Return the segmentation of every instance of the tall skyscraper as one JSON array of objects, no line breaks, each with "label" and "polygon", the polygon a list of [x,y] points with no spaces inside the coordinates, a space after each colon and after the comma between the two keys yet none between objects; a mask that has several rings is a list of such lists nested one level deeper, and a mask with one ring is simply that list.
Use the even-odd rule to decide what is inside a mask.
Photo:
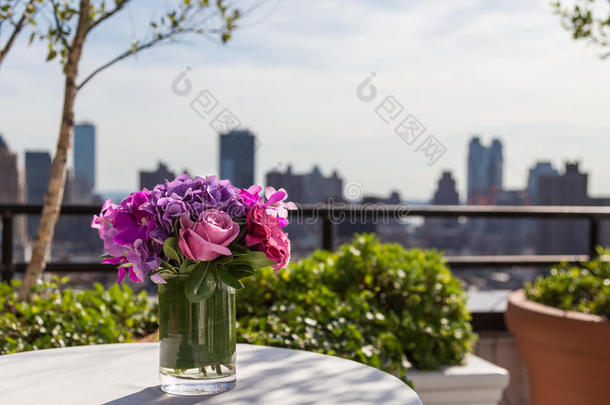
[{"label": "tall skyscraper", "polygon": [[[563,173],[550,173],[539,176],[535,193],[537,205],[574,205],[579,206],[592,204],[588,194],[588,174],[580,171],[578,163],[574,162],[567,162]],[[537,245],[538,253],[548,254],[553,253],[582,254],[587,252],[587,241],[586,234],[588,227],[587,220],[546,220],[538,222],[538,238]]]},{"label": "tall skyscraper", "polygon": [[[48,185],[50,175],[51,157],[48,152],[40,152],[26,151],[25,158],[26,181],[27,189],[27,202],[34,204],[42,204]],[[28,218],[28,223],[27,227],[30,238],[34,238],[36,234],[39,222],[39,215],[30,215]]]},{"label": "tall skyscraper", "polygon": [[[20,203],[24,201],[24,188],[23,179],[20,175],[18,167],[18,161],[17,154],[11,152],[1,134],[0,136],[0,203]],[[24,260],[24,248],[27,222],[25,216],[15,216],[13,224],[13,235],[14,247],[13,252],[15,260],[20,261]]]},{"label": "tall skyscraper", "polygon": [[[333,200],[336,202],[342,201],[343,187],[343,180],[335,170],[329,177],[323,175],[316,165],[310,173],[298,174],[293,173],[291,166],[289,165],[284,172],[277,170],[266,173],[266,185],[277,188],[284,188],[288,195],[289,200],[298,204],[321,203],[328,203]],[[293,251],[298,254],[318,248],[320,240],[320,223],[315,224],[304,222],[299,224],[295,223],[288,225],[287,230],[291,238]]]},{"label": "tall skyscraper", "polygon": [[537,193],[539,180],[541,176],[558,175],[558,171],[552,166],[551,162],[545,161],[539,161],[541,162],[536,162],[535,166],[529,169],[528,181],[527,188],[527,202],[530,204],[539,204],[538,197]]},{"label": "tall skyscraper", "polygon": [[341,201],[343,190],[343,180],[335,170],[330,177],[325,177],[317,166],[314,166],[310,173],[296,174],[292,172],[292,167],[289,165],[284,173],[278,170],[271,171],[266,174],[266,185],[278,188],[284,188],[287,192],[290,200],[296,203],[303,204],[324,202],[326,204],[331,197],[335,201]]},{"label": "tall skyscraper", "polygon": [[468,162],[467,200],[469,204],[476,204],[480,205],[495,204],[496,195],[502,189],[503,181],[503,159],[502,144],[500,140],[494,139],[489,147],[482,145],[478,136],[474,136],[471,140],[469,145]]},{"label": "tall skyscraper", "polygon": [[0,133],[0,202],[5,203],[17,203],[21,201],[20,194],[18,165],[17,160],[17,155],[10,151],[2,135]]},{"label": "tall skyscraper", "polygon": [[163,184],[167,180],[171,181],[176,177],[175,173],[171,171],[164,163],[158,161],[158,166],[156,170],[152,171],[140,171],[139,173],[140,189],[147,188],[145,189],[151,190],[158,184]]},{"label": "tall skyscraper", "polygon": [[[450,246],[452,247],[456,243],[453,241],[455,233],[454,229],[458,224],[458,218],[427,218],[425,221],[428,240],[433,240],[442,244],[443,248]],[[432,204],[437,205],[459,205],[459,195],[456,187],[456,183],[450,171],[443,171],[432,200]]]},{"label": "tall skyscraper", "polygon": [[74,183],[73,198],[76,202],[85,203],[91,202],[95,186],[95,166],[96,162],[95,143],[95,128],[92,124],[86,123],[75,125],[74,130]]},{"label": "tall skyscraper", "polygon": [[566,162],[563,174],[551,173],[539,176],[537,184],[536,196],[538,205],[589,205],[588,188],[588,174],[580,171],[578,162]]},{"label": "tall skyscraper", "polygon": [[27,203],[41,204],[47,189],[50,174],[51,158],[50,154],[47,152],[42,152],[26,151],[25,161],[27,192]]},{"label": "tall skyscraper", "polygon": [[497,139],[493,139],[491,145],[488,150],[489,156],[489,186],[493,189],[498,191],[502,190],[503,186],[503,158],[502,145],[501,141]]},{"label": "tall skyscraper", "polygon": [[247,130],[233,130],[225,134],[220,134],[220,178],[225,179],[229,179],[233,185],[237,187],[246,188],[254,183],[254,174],[256,137],[252,132]]},{"label": "tall skyscraper", "polygon": [[439,179],[437,189],[434,195],[433,200],[433,204],[438,205],[459,205],[459,196],[457,191],[455,182],[450,171],[444,171],[441,178]]}]

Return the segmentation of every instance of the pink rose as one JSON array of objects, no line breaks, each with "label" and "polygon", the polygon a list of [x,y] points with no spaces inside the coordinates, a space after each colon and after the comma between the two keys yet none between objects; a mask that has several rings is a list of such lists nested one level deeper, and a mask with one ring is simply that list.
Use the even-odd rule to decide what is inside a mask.
[{"label": "pink rose", "polygon": [[289,263],[290,257],[290,242],[286,234],[282,230],[277,216],[268,212],[266,208],[259,206],[253,206],[249,212],[247,218],[247,231],[245,239],[247,245],[265,253],[268,258],[276,263],[273,267],[276,271],[284,267]]},{"label": "pink rose", "polygon": [[232,255],[231,251],[227,247],[238,235],[240,231],[239,225],[235,223],[227,213],[216,209],[209,209],[202,212],[196,222],[191,221],[187,216],[180,217],[180,225],[178,245],[187,258],[192,260],[211,261],[222,255]]}]

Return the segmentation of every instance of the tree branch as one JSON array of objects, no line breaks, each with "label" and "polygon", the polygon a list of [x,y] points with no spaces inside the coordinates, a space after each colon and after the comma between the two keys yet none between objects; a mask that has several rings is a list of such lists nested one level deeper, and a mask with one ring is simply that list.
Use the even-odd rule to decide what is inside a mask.
[{"label": "tree branch", "polygon": [[[181,35],[189,33],[199,33],[202,31],[197,28],[187,28],[189,29],[173,30],[167,33],[161,35],[147,42],[126,51],[120,54],[108,62],[95,69],[77,86],[77,91],[82,89],[86,84],[98,74],[116,63],[141,51],[152,47],[168,40],[173,39]],[[206,30],[205,33],[218,33],[223,31],[221,30],[214,29],[212,30]]]},{"label": "tree branch", "polygon": [[111,17],[120,11],[130,0],[123,0],[123,1],[117,4],[114,9],[104,14],[90,24],[88,28],[88,32],[90,32],[91,31],[101,23],[107,19]]},{"label": "tree branch", "polygon": [[64,27],[63,23],[60,22],[60,20],[59,16],[57,12],[59,5],[53,0],[51,2],[53,13],[53,15],[57,31],[56,36],[57,34],[57,38],[61,39],[64,46],[67,50],[70,50],[70,45],[69,45],[67,40],[64,36]]},{"label": "tree branch", "polygon": [[28,16],[28,10],[30,6],[34,3],[34,0],[29,0],[22,15],[19,20],[14,26],[14,29],[7,42],[4,47],[0,51],[0,65],[1,65],[5,57],[8,53],[12,46],[15,40],[25,25],[26,20]]}]

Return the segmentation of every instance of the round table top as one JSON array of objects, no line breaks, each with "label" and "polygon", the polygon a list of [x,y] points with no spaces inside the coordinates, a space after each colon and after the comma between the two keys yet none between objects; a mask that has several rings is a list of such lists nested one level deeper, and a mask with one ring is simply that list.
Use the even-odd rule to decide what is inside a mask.
[{"label": "round table top", "polygon": [[158,384],[158,343],[135,343],[86,346],[35,351],[0,356],[0,397],[3,404],[87,405],[94,404],[128,405],[135,404],[174,404],[179,405],[210,404],[229,404],[233,405],[250,404],[322,404],[326,405],[339,404],[382,404],[421,405],[421,401],[413,390],[396,377],[371,367],[352,361],[310,352],[251,345],[237,345],[237,386],[231,391],[211,397],[179,397],[166,394],[161,391]]}]

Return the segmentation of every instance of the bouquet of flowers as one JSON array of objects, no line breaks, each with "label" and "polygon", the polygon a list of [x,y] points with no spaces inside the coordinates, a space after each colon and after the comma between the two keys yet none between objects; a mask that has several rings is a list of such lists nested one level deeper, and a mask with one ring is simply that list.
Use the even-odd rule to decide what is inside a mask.
[{"label": "bouquet of flowers", "polygon": [[285,202],[287,196],[285,191],[268,187],[262,196],[262,187],[254,185],[247,189],[236,188],[227,180],[219,180],[216,176],[196,177],[183,174],[171,181],[158,185],[151,191],[145,189],[131,194],[118,205],[108,200],[103,204],[100,214],[93,218],[92,227],[97,228],[107,254],[103,258],[103,263],[117,264],[119,284],[127,274],[132,281],[141,282],[148,276],[156,283],[164,284],[173,278],[188,275],[184,291],[191,302],[202,301],[213,294],[220,280],[229,286],[238,289],[243,287],[240,279],[251,275],[260,268],[271,265],[276,271],[286,266],[290,258],[290,240],[282,228],[287,225],[288,210],[296,209],[295,203]]}]

